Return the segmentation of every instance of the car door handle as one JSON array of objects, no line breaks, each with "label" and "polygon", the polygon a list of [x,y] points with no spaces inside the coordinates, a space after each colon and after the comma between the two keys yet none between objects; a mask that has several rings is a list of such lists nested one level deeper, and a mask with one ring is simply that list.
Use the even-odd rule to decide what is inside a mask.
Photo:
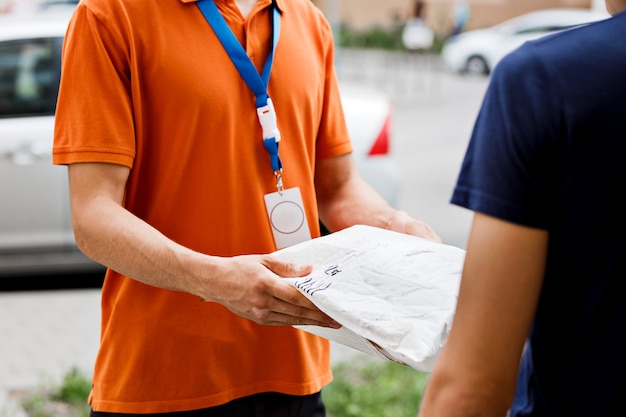
[{"label": "car door handle", "polygon": [[31,165],[41,160],[49,160],[51,157],[51,151],[48,145],[39,142],[28,144],[23,144],[8,150],[3,153],[2,156],[12,161],[15,165],[24,166]]}]

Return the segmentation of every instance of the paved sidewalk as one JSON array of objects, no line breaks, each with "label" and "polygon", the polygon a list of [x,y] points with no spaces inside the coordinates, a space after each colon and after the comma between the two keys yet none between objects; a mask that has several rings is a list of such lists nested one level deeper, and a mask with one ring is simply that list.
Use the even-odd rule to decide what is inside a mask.
[{"label": "paved sidewalk", "polygon": [[100,289],[86,289],[84,290],[59,290],[0,293],[0,371],[0,389],[18,389],[34,387],[39,384],[60,382],[63,375],[76,365],[89,375],[97,352],[100,323]]},{"label": "paved sidewalk", "polygon": [[99,301],[100,289],[86,289],[84,290],[59,290],[0,293],[0,417],[22,417],[24,413],[11,398],[9,394],[12,391],[59,384],[66,373],[74,367],[81,369],[86,375],[90,375],[98,345],[100,322]]},{"label": "paved sidewalk", "polygon": [[[98,347],[100,323],[100,289],[79,289],[77,290],[59,290],[0,293],[0,417],[23,417],[24,413],[11,399],[9,392],[16,390],[27,389],[60,384],[64,375],[76,366],[87,375],[91,375]],[[333,345],[332,356],[332,363],[352,358],[367,355],[340,345]]]}]

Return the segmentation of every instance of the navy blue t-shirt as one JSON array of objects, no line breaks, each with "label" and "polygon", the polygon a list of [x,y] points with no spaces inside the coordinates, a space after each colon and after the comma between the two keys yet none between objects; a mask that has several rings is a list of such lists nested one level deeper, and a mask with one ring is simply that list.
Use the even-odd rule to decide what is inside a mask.
[{"label": "navy blue t-shirt", "polygon": [[621,416],[626,413],[626,344],[626,208],[622,203],[626,186],[626,14],[622,13],[605,21],[574,29],[527,43],[501,61],[495,69],[483,102],[451,201],[455,204],[511,222],[549,231],[547,267],[538,307],[518,378],[517,392],[510,417],[529,416]]}]

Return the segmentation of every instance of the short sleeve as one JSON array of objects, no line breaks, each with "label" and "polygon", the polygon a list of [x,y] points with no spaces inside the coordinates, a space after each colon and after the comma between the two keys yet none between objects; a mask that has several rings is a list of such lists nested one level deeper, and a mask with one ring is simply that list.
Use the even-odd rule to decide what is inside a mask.
[{"label": "short sleeve", "polygon": [[550,81],[550,76],[534,53],[531,44],[527,44],[503,59],[494,70],[473,130],[470,141],[451,200],[454,204],[513,222],[533,227],[545,228],[549,220],[547,207],[552,196],[556,163],[554,159],[560,138],[559,127],[561,123],[561,98],[557,88]]},{"label": "short sleeve", "polygon": [[[54,164],[69,164],[79,162],[102,162],[115,163],[131,167],[135,153],[133,114],[131,102],[129,60],[129,48],[124,38],[123,28],[112,31],[81,3],[77,8],[71,20],[64,40],[61,83],[56,112],[53,157]],[[109,27],[124,28],[123,24]]]}]

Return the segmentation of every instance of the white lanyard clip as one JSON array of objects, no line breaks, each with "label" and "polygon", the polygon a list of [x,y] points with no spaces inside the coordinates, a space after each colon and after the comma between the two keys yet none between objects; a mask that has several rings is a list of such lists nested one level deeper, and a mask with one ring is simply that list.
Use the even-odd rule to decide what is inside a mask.
[{"label": "white lanyard clip", "polygon": [[277,143],[280,142],[280,132],[278,128],[277,123],[276,113],[271,98],[268,98],[267,105],[257,108],[257,112],[258,118],[262,128],[263,135],[263,139],[274,138]]}]

